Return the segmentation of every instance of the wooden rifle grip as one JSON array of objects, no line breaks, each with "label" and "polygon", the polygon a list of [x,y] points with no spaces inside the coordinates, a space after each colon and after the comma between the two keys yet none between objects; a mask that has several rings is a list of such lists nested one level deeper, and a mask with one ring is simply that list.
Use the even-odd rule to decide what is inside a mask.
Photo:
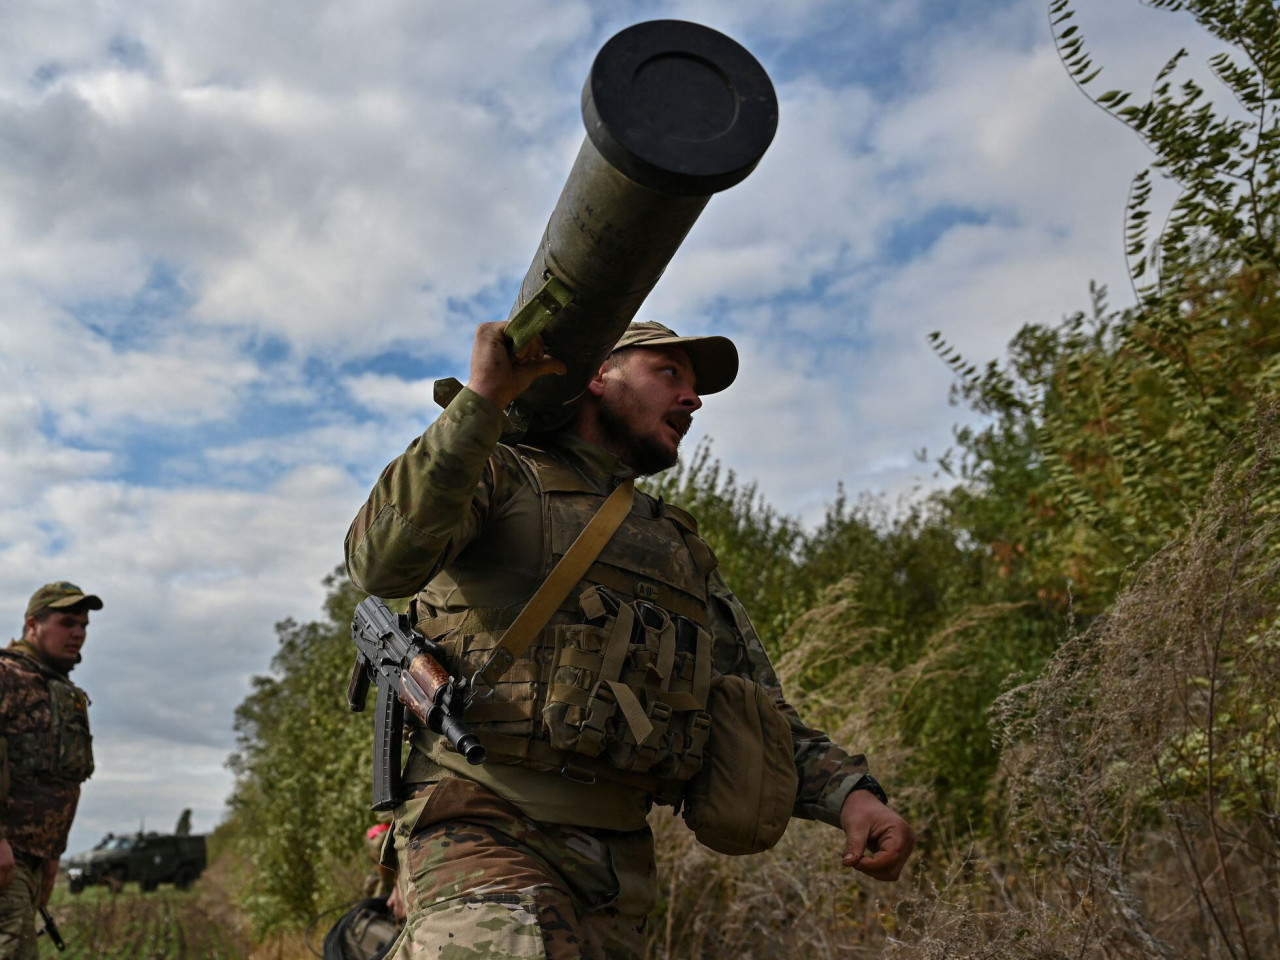
[{"label": "wooden rifle grip", "polygon": [[[452,681],[450,673],[430,655],[423,653],[415,657],[403,673],[400,686],[407,703],[423,723],[427,723],[430,712],[436,705],[439,690]],[[407,700],[413,701],[410,705]]]}]

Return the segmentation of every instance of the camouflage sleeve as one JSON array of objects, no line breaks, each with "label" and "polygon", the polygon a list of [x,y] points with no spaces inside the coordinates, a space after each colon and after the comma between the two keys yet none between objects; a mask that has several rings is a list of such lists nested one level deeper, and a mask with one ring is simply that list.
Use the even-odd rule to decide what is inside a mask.
[{"label": "camouflage sleeve", "polygon": [[826,734],[807,726],[784,697],[779,681],[765,650],[743,606],[716,570],[711,577],[713,629],[715,633],[716,668],[722,673],[743,676],[768,690],[790,723],[796,764],[800,785],[792,815],[803,819],[818,820],[838,827],[840,809],[846,797],[869,770],[865,756],[849,754],[832,742]]},{"label": "camouflage sleeve", "polygon": [[482,524],[488,511],[497,475],[491,460],[503,428],[503,415],[492,402],[464,388],[419,438],[385,468],[367,500],[351,524],[345,543],[346,566],[354,584],[372,595],[391,598],[411,596],[469,541]]},{"label": "camouflage sleeve", "polygon": [[7,803],[10,791],[10,783],[11,773],[8,756],[8,736],[13,728],[13,675],[6,663],[0,660],[0,841],[8,838],[7,815]]}]

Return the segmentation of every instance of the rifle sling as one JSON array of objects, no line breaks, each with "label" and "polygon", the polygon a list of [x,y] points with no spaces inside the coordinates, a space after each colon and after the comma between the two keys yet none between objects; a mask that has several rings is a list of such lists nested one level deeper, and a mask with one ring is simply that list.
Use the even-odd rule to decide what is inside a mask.
[{"label": "rifle sling", "polygon": [[477,679],[492,687],[507,671],[518,655],[526,650],[575,585],[580,581],[631,510],[633,501],[634,481],[628,478],[616,487],[573,542],[563,556],[501,637],[486,663],[477,674]]}]

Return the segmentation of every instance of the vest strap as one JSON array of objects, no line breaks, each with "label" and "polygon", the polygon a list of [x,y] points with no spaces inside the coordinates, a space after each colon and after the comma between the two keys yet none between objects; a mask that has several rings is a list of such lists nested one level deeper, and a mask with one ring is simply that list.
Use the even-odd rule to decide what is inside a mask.
[{"label": "vest strap", "polygon": [[634,622],[634,609],[628,604],[624,604],[619,607],[618,613],[603,651],[603,660],[600,670],[600,680],[613,681],[619,679],[629,651]]},{"label": "vest strap", "polygon": [[537,590],[529,602],[503,634],[486,663],[477,674],[478,679],[491,687],[500,679],[517,657],[527,649],[574,586],[579,582],[632,509],[635,483],[628,479],[615,488]]},{"label": "vest strap", "polygon": [[614,698],[637,744],[644,744],[654,729],[654,725],[649,719],[637,696],[632,689],[618,680],[609,680],[608,683],[614,694]]}]

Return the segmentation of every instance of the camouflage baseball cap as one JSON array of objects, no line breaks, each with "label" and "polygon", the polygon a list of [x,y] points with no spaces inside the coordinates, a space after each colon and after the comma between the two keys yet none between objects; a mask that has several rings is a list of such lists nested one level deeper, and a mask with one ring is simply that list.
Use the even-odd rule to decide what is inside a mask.
[{"label": "camouflage baseball cap", "polygon": [[631,324],[614,347],[614,352],[628,347],[652,347],[676,345],[682,348],[688,356],[697,379],[696,388],[698,394],[707,395],[722,391],[736,379],[739,362],[736,348],[731,340],[722,336],[681,337],[668,327],[653,321],[639,321]]},{"label": "camouflage baseball cap", "polygon": [[74,607],[82,607],[89,610],[99,610],[103,608],[103,602],[98,596],[84,593],[78,586],[66,581],[56,581],[40,587],[31,597],[24,616],[29,617],[43,609],[62,609]]}]

